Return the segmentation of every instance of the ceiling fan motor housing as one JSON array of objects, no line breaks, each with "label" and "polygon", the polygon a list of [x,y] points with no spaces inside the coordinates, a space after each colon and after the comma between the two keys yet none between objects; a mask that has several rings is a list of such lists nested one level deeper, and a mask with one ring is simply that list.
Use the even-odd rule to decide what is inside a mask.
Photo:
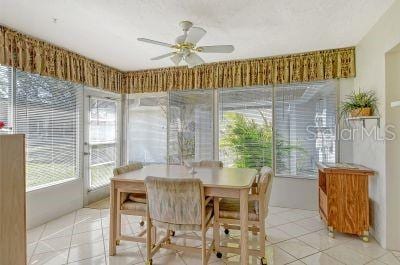
[{"label": "ceiling fan motor housing", "polygon": [[181,27],[183,31],[188,31],[193,25],[193,23],[189,21],[181,21],[179,24]]}]

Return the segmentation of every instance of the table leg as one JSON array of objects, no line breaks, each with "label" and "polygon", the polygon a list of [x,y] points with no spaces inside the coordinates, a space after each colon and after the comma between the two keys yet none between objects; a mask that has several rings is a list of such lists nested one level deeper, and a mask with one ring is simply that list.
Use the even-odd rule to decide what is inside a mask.
[{"label": "table leg", "polygon": [[110,221],[109,234],[110,232],[109,239],[109,255],[112,256],[116,254],[116,245],[117,215],[117,206],[118,208],[117,201],[117,189],[115,188],[114,181],[111,181],[110,190]]},{"label": "table leg", "polygon": [[240,244],[241,252],[241,256],[240,260],[242,265],[248,265],[248,199],[249,189],[241,189],[240,192],[240,217],[241,235]]}]

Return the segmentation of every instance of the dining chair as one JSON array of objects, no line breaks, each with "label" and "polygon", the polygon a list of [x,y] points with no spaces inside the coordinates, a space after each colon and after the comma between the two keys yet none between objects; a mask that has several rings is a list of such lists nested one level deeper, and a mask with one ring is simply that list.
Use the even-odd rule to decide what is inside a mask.
[{"label": "dining chair", "polygon": [[[146,216],[146,193],[140,193],[118,192],[118,203],[119,207],[117,209],[117,239],[116,244],[119,245],[121,239],[131,241],[140,242],[144,243],[146,239],[143,235],[145,234],[146,230],[141,231],[137,236],[125,236],[121,234],[121,218],[122,214],[127,215],[139,216],[142,218],[140,222],[140,226],[144,226],[144,220]],[[127,165],[116,168],[113,171],[114,176],[120,175],[125,173],[134,171],[143,168],[142,163],[138,162],[134,162]]]},{"label": "dining chair", "polygon": [[[150,176],[145,179],[145,184],[147,195],[147,231],[151,231],[154,227],[167,230],[165,236],[156,241],[157,236],[152,236],[150,232],[147,233],[147,259],[146,264],[152,264],[152,258],[161,247],[171,249],[182,251],[201,252],[202,260],[203,265],[207,264],[214,246],[214,239],[208,247],[206,235],[209,225],[212,221],[213,213],[213,208],[207,206],[213,198],[211,197],[205,198],[203,183],[198,179],[193,178],[187,179],[177,179],[153,177]],[[197,247],[178,245],[171,242],[171,231],[201,231],[201,248]]]},{"label": "dining chair", "polygon": [[[270,198],[273,178],[273,173],[271,168],[265,166],[260,171],[259,179],[256,182],[256,186],[249,195],[248,211],[248,216],[249,230],[256,234],[259,234],[259,249],[249,249],[250,255],[260,256],[261,260],[261,264],[266,264],[265,251],[265,242],[266,238],[265,227],[265,219],[267,218],[268,210],[268,206]],[[220,226],[222,225],[226,228],[237,230],[240,230],[240,199],[233,199],[225,198],[221,199],[214,197],[214,232],[215,248],[217,252],[217,257],[222,258],[222,253],[218,251],[220,248]],[[229,247],[225,249],[228,249],[234,253],[240,253],[240,249]]]},{"label": "dining chair", "polygon": [[217,168],[221,168],[223,167],[223,163],[222,161],[210,160],[203,160],[199,162],[199,167],[208,167]]}]

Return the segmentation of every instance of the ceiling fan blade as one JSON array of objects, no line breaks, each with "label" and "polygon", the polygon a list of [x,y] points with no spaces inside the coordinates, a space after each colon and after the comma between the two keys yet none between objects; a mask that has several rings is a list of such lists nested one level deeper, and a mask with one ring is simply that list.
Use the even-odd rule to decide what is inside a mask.
[{"label": "ceiling fan blade", "polygon": [[161,42],[149,39],[143,38],[138,38],[137,40],[139,41],[148,43],[162,46],[169,47],[174,47],[174,45],[163,42]]},{"label": "ceiling fan blade", "polygon": [[185,42],[194,44],[198,44],[196,43],[200,41],[200,40],[207,32],[203,28],[197,27],[191,27],[187,34]]},{"label": "ceiling fan blade", "polygon": [[175,52],[172,52],[165,54],[155,57],[151,58],[151,60],[157,60],[165,58],[171,56],[175,54]]},{"label": "ceiling fan blade", "polygon": [[183,57],[183,55],[179,53],[176,54],[170,58],[175,65],[178,66],[181,61]]},{"label": "ceiling fan blade", "polygon": [[184,34],[179,36],[175,39],[175,43],[178,44],[184,43],[186,39],[187,35],[186,31]]},{"label": "ceiling fan blade", "polygon": [[210,53],[230,53],[234,51],[234,46],[230,45],[217,45],[213,46],[202,46],[197,48],[197,49],[199,52]]},{"label": "ceiling fan blade", "polygon": [[185,60],[188,65],[189,68],[196,67],[194,66],[200,65],[205,63],[205,61],[199,56],[195,53],[191,53],[185,57]]}]

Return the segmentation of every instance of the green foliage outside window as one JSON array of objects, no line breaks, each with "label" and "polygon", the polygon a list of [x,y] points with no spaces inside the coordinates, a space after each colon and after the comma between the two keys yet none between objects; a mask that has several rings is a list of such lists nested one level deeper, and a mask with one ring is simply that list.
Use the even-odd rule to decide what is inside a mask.
[{"label": "green foliage outside window", "polygon": [[[232,152],[234,155],[234,165],[239,168],[252,168],[259,169],[264,166],[272,167],[273,163],[273,132],[272,127],[268,122],[266,118],[260,110],[260,113],[265,123],[259,124],[254,121],[254,120],[246,118],[244,115],[236,113],[225,113],[224,118],[228,119],[226,130],[224,135],[220,141],[220,147],[224,149],[227,152]],[[291,150],[299,151],[304,153],[304,149],[297,146],[288,144],[277,135],[276,138],[276,155],[277,163],[280,164],[279,161],[290,156]]]}]

